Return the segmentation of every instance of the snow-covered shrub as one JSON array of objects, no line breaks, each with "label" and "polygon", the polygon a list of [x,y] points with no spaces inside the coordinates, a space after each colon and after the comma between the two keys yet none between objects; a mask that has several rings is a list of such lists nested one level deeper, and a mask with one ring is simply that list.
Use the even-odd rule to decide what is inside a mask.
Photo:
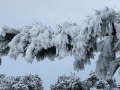
[{"label": "snow-covered shrub", "polygon": [[82,86],[81,79],[74,74],[75,73],[70,73],[70,75],[69,76],[65,75],[58,77],[58,81],[54,84],[56,85],[51,85],[50,88],[52,90],[83,90]]},{"label": "snow-covered shrub", "polygon": [[97,81],[95,85],[96,89],[106,89],[106,87],[108,84],[108,83],[102,80],[98,80],[100,81]]},{"label": "snow-covered shrub", "polygon": [[89,75],[89,77],[84,80],[82,80],[77,76],[73,73],[69,73],[71,74],[69,76],[65,75],[58,77],[58,78],[57,82],[53,85],[50,86],[50,89],[53,90],[120,90],[120,85],[116,83],[116,80],[114,79],[100,80],[99,80],[95,74],[95,72],[91,71]]},{"label": "snow-covered shrub", "polygon": [[[15,83],[17,84],[12,85],[12,87],[14,90],[18,89],[19,90],[43,90],[42,82],[38,75],[29,75],[25,76],[22,76],[19,80],[19,82]],[[18,79],[17,78],[17,80],[18,80]]]},{"label": "snow-covered shrub", "polygon": [[91,71],[88,78],[85,78],[87,79],[83,81],[82,85],[84,88],[84,90],[88,90],[93,87],[95,87],[96,82],[99,81],[99,80],[95,74],[95,72]]},{"label": "snow-covered shrub", "polygon": [[87,78],[82,82],[82,86],[84,89],[82,90],[113,90],[118,88],[118,86],[115,79],[109,79],[103,80],[99,80],[96,75],[95,72],[91,71],[88,78]]},{"label": "snow-covered shrub", "polygon": [[113,89],[111,88],[116,88],[117,86],[115,78],[113,79],[107,79],[106,81],[109,85],[110,88]]},{"label": "snow-covered shrub", "polygon": [[110,90],[118,90],[119,88],[119,87],[116,83],[115,79],[109,79],[105,81],[101,80],[97,81],[95,85],[96,89]]},{"label": "snow-covered shrub", "polygon": [[12,77],[8,76],[10,77],[5,77],[0,80],[0,90],[12,90],[12,86],[15,82],[15,78],[13,77]]},{"label": "snow-covered shrub", "polygon": [[2,78],[0,78],[0,90],[43,90],[42,81],[39,77],[38,75],[30,75],[22,76],[10,77],[12,76],[7,77],[3,77],[2,73],[0,76],[2,76]]}]

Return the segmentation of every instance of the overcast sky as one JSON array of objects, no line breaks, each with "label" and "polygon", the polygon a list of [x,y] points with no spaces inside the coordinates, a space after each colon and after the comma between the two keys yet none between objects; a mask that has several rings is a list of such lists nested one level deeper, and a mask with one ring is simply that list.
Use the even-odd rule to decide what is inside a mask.
[{"label": "overcast sky", "polygon": [[[93,9],[99,10],[103,8],[104,6],[108,6],[109,8],[113,8],[117,11],[119,11],[120,9],[120,4],[119,6],[120,1],[118,0],[0,0],[0,25],[6,25],[10,27],[17,28],[24,27],[24,25],[29,25],[35,21],[39,21],[43,24],[48,26],[52,26],[54,28],[56,24],[63,23],[64,21],[73,22],[80,24],[81,21],[86,18],[86,16],[90,15],[94,13],[94,11]],[[95,69],[95,62],[97,59],[97,57],[96,56],[94,60],[90,60],[92,61],[92,64],[86,66],[84,71],[80,71],[78,74],[77,72],[73,70],[73,64],[74,58],[72,57],[68,57],[62,60],[56,60],[52,62],[46,59],[44,61],[38,62],[35,59],[34,62],[32,64],[28,64],[22,57],[23,56],[19,56],[17,60],[15,62],[14,60],[9,58],[10,57],[3,57],[2,60],[3,58],[2,66],[0,66],[0,73],[6,74],[7,76],[12,75],[12,76],[21,75],[34,74],[38,74],[41,78],[43,81],[43,85],[45,90],[49,90],[50,84],[54,84],[57,80],[58,76],[60,76],[64,74],[69,74],[71,71],[75,73],[80,77],[83,79],[87,78],[90,71]],[[117,72],[115,76],[118,80],[119,77]]]}]

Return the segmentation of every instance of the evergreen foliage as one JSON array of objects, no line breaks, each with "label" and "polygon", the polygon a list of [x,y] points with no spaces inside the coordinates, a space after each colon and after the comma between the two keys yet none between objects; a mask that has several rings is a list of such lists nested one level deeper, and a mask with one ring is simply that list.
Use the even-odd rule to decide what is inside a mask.
[{"label": "evergreen foliage", "polygon": [[50,86],[50,89],[53,90],[120,90],[120,85],[117,84],[115,79],[107,79],[106,81],[98,79],[96,75],[95,76],[95,72],[92,72],[90,73],[88,78],[85,79],[87,80],[82,80],[73,73],[69,73],[71,74],[67,76],[68,75],[65,75],[58,77],[58,81],[53,85]]},{"label": "evergreen foliage", "polygon": [[11,76],[7,77],[3,74],[0,74],[0,90],[43,90],[43,88],[41,78],[37,75],[33,75],[29,74],[31,75],[21,76],[17,76],[15,77]]},{"label": "evergreen foliage", "polygon": [[10,28],[6,26],[4,26],[0,27],[0,57],[8,55],[11,58],[17,59],[20,53],[21,54],[22,54],[27,62],[32,63],[34,58],[35,58],[39,61],[44,59],[47,58],[53,61],[55,58],[62,59],[67,56],[71,55],[73,56],[75,60],[73,64],[75,70],[80,71],[78,70],[83,70],[85,66],[85,64],[90,64],[91,60],[90,59],[94,58],[94,53],[99,52],[100,52],[99,58],[98,59],[96,63],[96,70],[95,72],[100,79],[112,78],[117,69],[119,68],[120,64],[120,60],[119,56],[117,59],[116,54],[119,52],[120,48],[120,13],[118,13],[113,9],[111,9],[107,7],[103,8],[101,9],[103,10],[95,10],[95,13],[92,15],[87,17],[87,19],[82,22],[80,26],[75,23],[64,22],[64,23],[60,25],[56,25],[56,27],[54,30],[50,27],[47,27],[38,22],[34,23],[30,26],[26,26],[22,28],[18,29]]},{"label": "evergreen foliage", "polygon": [[82,86],[81,79],[74,74],[75,73],[70,73],[70,75],[69,76],[65,75],[58,77],[58,81],[54,84],[56,85],[52,85],[50,86],[51,90],[82,90],[83,89]]}]

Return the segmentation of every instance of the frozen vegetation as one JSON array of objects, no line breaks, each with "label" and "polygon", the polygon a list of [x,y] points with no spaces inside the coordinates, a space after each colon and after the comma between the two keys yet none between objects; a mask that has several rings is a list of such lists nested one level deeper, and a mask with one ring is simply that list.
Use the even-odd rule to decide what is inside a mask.
[{"label": "frozen vegetation", "polygon": [[33,75],[19,76],[15,76],[17,77],[10,76],[6,77],[4,74],[0,74],[0,90],[43,90],[42,82],[41,77],[40,79],[38,75]]},{"label": "frozen vegetation", "polygon": [[[66,75],[59,76],[57,82],[54,84],[50,85],[50,90],[120,90],[120,84],[117,83],[115,79],[107,79],[106,81],[98,79],[94,72],[91,71],[89,75],[89,77],[84,80],[83,80],[79,77],[75,75],[76,74],[71,72],[69,75],[64,74]],[[29,74],[31,75],[21,76],[5,76],[4,74],[0,74],[0,90],[44,90],[44,87],[42,86],[42,82],[41,78],[37,75],[33,75]]]},{"label": "frozen vegetation", "polygon": [[95,72],[91,72],[89,75],[89,77],[84,80],[80,79],[81,78],[77,76],[73,73],[69,73],[71,74],[67,76],[67,75],[60,76],[55,84],[50,86],[50,89],[53,90],[120,90],[120,85],[118,84],[117,83],[115,79],[108,79],[105,81],[98,79],[96,75],[95,76]]},{"label": "frozen vegetation", "polygon": [[[40,61],[40,60],[44,60],[44,58],[48,58],[48,59],[53,61],[55,58],[62,59],[65,57],[70,55],[74,57],[75,60],[73,64],[74,69],[78,71],[84,69],[84,65],[86,64],[90,64],[91,62],[90,58],[94,58],[94,54],[98,52],[100,52],[100,53],[99,57],[96,63],[96,70],[95,72],[98,78],[104,80],[108,78],[112,78],[117,69],[119,68],[120,64],[119,49],[120,51],[120,13],[118,13],[113,9],[111,9],[107,7],[104,8],[101,9],[103,10],[95,10],[94,14],[87,17],[86,18],[79,26],[75,23],[64,22],[63,24],[58,25],[57,24],[55,29],[53,29],[49,26],[50,27],[47,27],[38,22],[32,24],[32,25],[17,29],[11,28],[7,26],[1,26],[0,29],[0,56],[8,56],[11,58],[17,59],[18,55],[22,54],[26,61],[30,63],[32,63],[34,59],[35,60]],[[118,54],[117,58],[116,54]]]}]

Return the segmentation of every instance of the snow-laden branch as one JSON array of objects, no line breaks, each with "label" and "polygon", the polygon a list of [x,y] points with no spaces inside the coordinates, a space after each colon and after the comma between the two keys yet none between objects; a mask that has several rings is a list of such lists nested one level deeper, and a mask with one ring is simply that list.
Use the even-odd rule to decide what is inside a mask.
[{"label": "snow-laden branch", "polygon": [[[24,57],[27,62],[32,63],[34,58],[35,58],[39,61],[40,60],[44,60],[44,58],[47,58],[51,60],[54,60],[54,58],[62,59],[67,56],[71,55],[75,58],[74,65],[74,69],[76,70],[80,70],[84,69],[84,65],[86,64],[90,64],[90,59],[95,57],[94,56],[94,52],[101,52],[99,59],[97,62],[97,66],[96,73],[103,76],[102,78],[105,78],[110,69],[109,70],[111,63],[112,62],[116,60],[115,52],[120,50],[119,48],[120,46],[119,44],[120,40],[120,32],[119,27],[120,27],[118,14],[116,14],[115,10],[106,7],[101,10],[96,10],[94,15],[87,17],[87,19],[79,25],[75,23],[64,22],[63,24],[59,25],[57,25],[55,30],[54,30],[50,27],[46,27],[46,26],[36,22],[30,26],[25,26],[24,28],[16,29],[12,29],[8,27],[1,27],[0,32],[0,53],[1,57],[5,55],[7,55],[15,59],[17,58],[19,54],[23,54]],[[98,43],[98,38],[102,38],[101,39]]]}]

